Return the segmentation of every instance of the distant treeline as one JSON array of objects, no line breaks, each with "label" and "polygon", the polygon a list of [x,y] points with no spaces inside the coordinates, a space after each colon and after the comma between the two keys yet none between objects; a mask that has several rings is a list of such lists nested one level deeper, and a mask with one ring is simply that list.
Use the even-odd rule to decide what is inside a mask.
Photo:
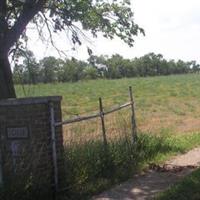
[{"label": "distant treeline", "polygon": [[187,62],[180,60],[177,61],[173,60],[167,60],[160,54],[150,53],[143,56],[139,58],[130,59],[126,59],[121,56],[116,54],[111,57],[105,56],[91,56],[87,62],[78,60],[73,58],[64,60],[53,57],[46,57],[41,60],[37,62],[32,52],[30,50],[25,58],[24,56],[23,64],[15,64],[13,72],[14,78],[14,82],[17,84],[32,84],[41,83],[64,82],[75,82],[80,80],[89,79],[99,79],[97,78],[115,79],[127,77],[144,77],[151,76],[168,75],[175,74],[198,73],[200,70],[200,65],[193,61]]}]

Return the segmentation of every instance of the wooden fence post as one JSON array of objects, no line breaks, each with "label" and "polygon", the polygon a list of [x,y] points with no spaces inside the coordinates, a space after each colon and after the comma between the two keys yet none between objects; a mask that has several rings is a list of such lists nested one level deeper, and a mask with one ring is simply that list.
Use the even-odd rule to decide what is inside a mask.
[{"label": "wooden fence post", "polygon": [[136,125],[135,112],[135,106],[133,98],[132,88],[130,85],[129,90],[129,92],[131,105],[131,109],[132,113],[131,117],[132,131],[133,142],[135,142],[137,138],[137,129]]},{"label": "wooden fence post", "polygon": [[100,115],[102,127],[103,140],[105,148],[107,145],[106,130],[105,128],[104,115],[102,100],[103,99],[99,98],[99,103]]}]

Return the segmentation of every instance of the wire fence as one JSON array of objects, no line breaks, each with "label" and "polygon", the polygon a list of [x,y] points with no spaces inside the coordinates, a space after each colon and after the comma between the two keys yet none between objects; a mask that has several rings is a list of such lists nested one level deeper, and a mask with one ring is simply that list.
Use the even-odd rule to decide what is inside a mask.
[{"label": "wire fence", "polygon": [[[106,116],[124,109],[129,107],[131,111],[131,132],[133,141],[135,141],[137,137],[137,131],[135,115],[135,106],[133,96],[132,87],[129,87],[129,95],[130,101],[123,104],[119,106],[112,107],[111,109],[105,111],[102,98],[100,96],[99,101],[99,112],[93,113],[95,114],[80,116],[76,117],[66,120],[60,122],[56,122],[54,123],[55,127],[60,126],[64,126],[85,121],[93,121],[93,123],[95,119],[99,119],[101,126],[102,139],[103,139],[104,146],[107,146],[107,132],[105,124],[105,120]],[[85,129],[79,129],[80,133],[81,132]],[[66,138],[64,139],[70,141],[70,138]]]},{"label": "wire fence", "polygon": [[[137,131],[135,115],[135,104],[134,102],[132,88],[129,86],[129,101],[119,106],[115,106],[105,110],[104,104],[101,96],[98,101],[99,104],[97,112],[89,115],[80,116],[66,120],[56,122],[54,118],[54,110],[52,106],[50,107],[51,119],[52,145],[54,172],[54,183],[56,191],[67,190],[70,188],[76,193],[81,190],[93,180],[101,180],[101,177],[107,174],[111,174],[112,169],[116,171],[117,167],[111,167],[115,162],[111,160],[113,159],[118,163],[118,156],[124,155],[128,162],[131,161],[131,146],[128,144],[134,144],[137,138]],[[62,127],[63,129],[63,135],[65,150],[65,161],[67,164],[66,174],[68,183],[71,183],[66,188],[60,189],[58,185],[58,170],[57,155],[55,139],[55,133],[56,127]]]}]

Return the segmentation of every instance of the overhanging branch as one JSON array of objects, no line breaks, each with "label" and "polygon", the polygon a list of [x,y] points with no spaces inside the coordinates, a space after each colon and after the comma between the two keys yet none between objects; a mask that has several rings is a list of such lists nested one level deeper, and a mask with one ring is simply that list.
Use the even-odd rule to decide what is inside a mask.
[{"label": "overhanging branch", "polygon": [[[38,3],[26,4],[24,4],[23,8],[20,15],[11,29],[8,31],[6,39],[6,47],[7,51],[13,46],[16,41],[18,41],[18,40],[25,29],[27,25],[34,17],[41,9],[42,11],[42,9],[45,4],[47,0],[40,0],[36,2]],[[33,2],[35,2],[34,0]]]},{"label": "overhanging branch", "polygon": [[45,14],[43,12],[42,15],[44,17],[44,21],[46,25],[50,38],[51,45],[55,48],[61,58],[61,53],[66,56],[68,55],[64,54],[66,53],[58,49],[54,43],[53,38],[53,37],[50,26],[49,25],[49,21]]}]

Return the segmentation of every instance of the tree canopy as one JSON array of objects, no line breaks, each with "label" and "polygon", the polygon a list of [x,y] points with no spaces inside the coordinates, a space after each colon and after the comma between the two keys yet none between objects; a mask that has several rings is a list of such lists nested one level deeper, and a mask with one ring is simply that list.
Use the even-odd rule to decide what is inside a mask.
[{"label": "tree canopy", "polygon": [[67,30],[69,34],[68,36],[73,43],[81,45],[82,44],[81,35],[84,35],[83,30],[91,32],[93,37],[97,37],[97,33],[100,32],[104,35],[102,36],[112,39],[117,36],[130,46],[133,46],[134,42],[134,37],[140,33],[144,34],[144,30],[135,23],[133,17],[133,13],[129,0],[107,0],[109,1],[101,0],[1,0],[0,3],[0,77],[1,84],[0,89],[0,98],[16,97],[15,95],[10,66],[8,60],[8,54],[12,52],[14,56],[19,55],[21,51],[25,48],[28,37],[26,34],[26,28],[29,23],[33,23],[35,25],[39,35],[41,36],[45,26],[51,38],[51,42],[54,46],[54,42],[52,38],[52,31],[57,32]]}]

